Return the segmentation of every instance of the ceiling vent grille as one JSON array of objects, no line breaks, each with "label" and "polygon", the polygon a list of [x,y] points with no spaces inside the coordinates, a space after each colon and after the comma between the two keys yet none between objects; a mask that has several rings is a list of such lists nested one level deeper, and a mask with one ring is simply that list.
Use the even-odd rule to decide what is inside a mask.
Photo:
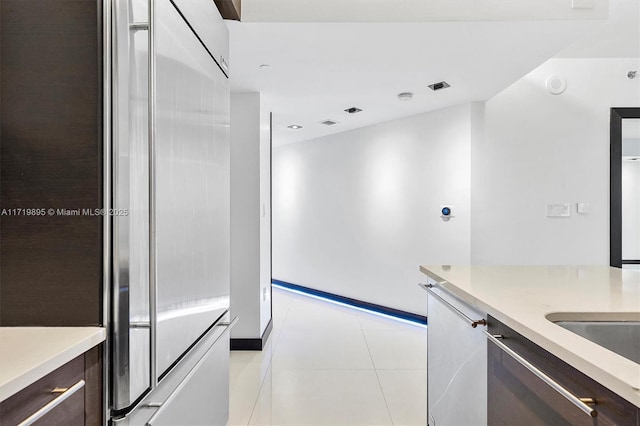
[{"label": "ceiling vent grille", "polygon": [[440,82],[431,84],[431,85],[427,86],[434,91],[437,91],[446,88],[450,87],[450,86],[447,82],[443,81]]},{"label": "ceiling vent grille", "polygon": [[362,111],[362,109],[355,107],[351,107],[344,110],[344,111],[350,114],[354,114]]},{"label": "ceiling vent grille", "polygon": [[329,119],[325,120],[320,122],[320,123],[327,126],[331,126],[336,124],[339,122],[332,120]]}]

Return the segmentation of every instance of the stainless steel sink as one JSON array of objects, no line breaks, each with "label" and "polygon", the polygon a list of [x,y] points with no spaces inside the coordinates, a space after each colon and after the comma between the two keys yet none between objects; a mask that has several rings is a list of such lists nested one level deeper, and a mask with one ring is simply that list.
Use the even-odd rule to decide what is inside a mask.
[{"label": "stainless steel sink", "polygon": [[550,319],[556,324],[595,343],[608,349],[628,359],[640,364],[640,321],[634,319],[629,321],[623,320],[555,320]]}]

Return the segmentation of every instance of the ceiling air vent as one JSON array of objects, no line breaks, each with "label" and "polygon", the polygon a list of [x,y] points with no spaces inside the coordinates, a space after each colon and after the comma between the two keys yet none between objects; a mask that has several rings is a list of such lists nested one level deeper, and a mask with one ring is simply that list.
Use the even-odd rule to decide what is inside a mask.
[{"label": "ceiling air vent", "polygon": [[362,110],[356,107],[351,107],[344,110],[344,111],[350,114],[354,114],[362,111]]},{"label": "ceiling air vent", "polygon": [[322,121],[319,123],[327,126],[331,126],[336,124],[339,122],[332,120],[329,119]]},{"label": "ceiling air vent", "polygon": [[450,86],[447,82],[443,81],[436,83],[427,86],[434,91],[435,91],[450,87]]}]

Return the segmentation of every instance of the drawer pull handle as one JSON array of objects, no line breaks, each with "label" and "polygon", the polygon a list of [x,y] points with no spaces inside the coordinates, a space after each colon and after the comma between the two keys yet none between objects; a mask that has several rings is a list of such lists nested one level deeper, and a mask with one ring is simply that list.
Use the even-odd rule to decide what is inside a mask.
[{"label": "drawer pull handle", "polygon": [[446,306],[454,313],[461,318],[466,322],[473,328],[477,328],[478,325],[486,326],[487,324],[485,319],[474,320],[470,318],[462,312],[452,305],[439,295],[432,290],[433,287],[436,287],[432,284],[418,284],[422,287],[431,295],[433,296],[441,302]]},{"label": "drawer pull handle", "polygon": [[596,405],[596,400],[592,398],[579,398],[536,367],[520,355],[499,340],[505,337],[501,335],[495,335],[483,330],[489,340],[499,348],[516,360],[516,361],[549,386],[564,397],[575,406],[588,415],[593,418],[597,417],[597,411],[587,404]]},{"label": "drawer pull handle", "polygon": [[129,25],[130,30],[136,31],[145,30],[149,30],[149,23],[145,22],[134,22]]},{"label": "drawer pull handle", "polygon": [[[51,393],[59,393],[61,394],[48,403],[19,424],[17,426],[29,426],[33,424],[63,402],[85,386],[85,380],[81,380],[69,388],[55,388]],[[58,392],[52,392],[57,390]]]}]

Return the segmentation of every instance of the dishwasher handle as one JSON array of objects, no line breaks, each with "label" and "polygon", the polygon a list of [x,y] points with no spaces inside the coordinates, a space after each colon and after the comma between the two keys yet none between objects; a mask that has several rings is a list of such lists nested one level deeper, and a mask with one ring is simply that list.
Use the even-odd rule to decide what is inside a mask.
[{"label": "dishwasher handle", "polygon": [[501,335],[495,335],[483,330],[486,335],[488,340],[514,359],[529,371],[565,398],[583,412],[593,418],[597,417],[598,412],[587,404],[597,404],[594,398],[579,398],[536,367],[527,360],[505,344],[499,340],[505,337]]},{"label": "dishwasher handle", "polygon": [[469,317],[461,311],[447,301],[441,296],[432,290],[436,286],[432,284],[418,284],[423,288],[431,295],[441,302],[447,307],[454,313],[466,322],[473,328],[477,328],[478,325],[486,326],[487,324],[486,319],[481,319],[475,320]]}]

